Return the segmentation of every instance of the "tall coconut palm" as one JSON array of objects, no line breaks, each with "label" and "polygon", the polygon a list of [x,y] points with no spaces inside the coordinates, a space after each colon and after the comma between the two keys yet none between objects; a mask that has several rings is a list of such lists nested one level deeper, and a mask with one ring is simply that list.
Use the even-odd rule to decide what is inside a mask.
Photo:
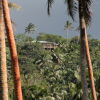
[{"label": "tall coconut palm", "polygon": [[[85,54],[86,56],[87,62],[89,75],[91,86],[92,94],[92,98],[93,100],[97,100],[95,87],[94,83],[93,74],[92,65],[90,55],[88,43],[87,35],[86,30],[87,26],[91,21],[91,13],[90,8],[91,4],[91,0],[79,0],[78,4],[80,5],[78,6],[79,8],[78,7],[79,11],[80,27],[80,33],[81,47],[81,59],[82,61],[83,57]],[[82,52],[83,54],[82,50],[83,52],[84,50],[84,55],[83,55]],[[82,62],[81,65],[82,67]]]},{"label": "tall coconut palm", "polygon": [[68,37],[69,32],[68,31],[72,29],[73,29],[72,24],[71,22],[67,20],[64,26],[64,30],[66,30],[67,37],[65,38],[69,38]]},{"label": "tall coconut palm", "polygon": [[27,27],[25,27],[25,33],[29,33],[27,34],[32,33],[36,30],[36,26],[34,24],[30,23],[29,23]]},{"label": "tall coconut palm", "polygon": [[15,96],[16,100],[22,100],[22,95],[21,84],[20,75],[19,66],[17,53],[16,46],[14,38],[13,30],[11,21],[10,16],[10,14],[8,4],[8,0],[2,0],[3,9],[4,19],[5,24],[7,33],[7,38],[9,43],[11,56],[12,62],[12,66],[13,64],[12,68],[14,79],[14,84],[15,92]]},{"label": "tall coconut palm", "polygon": [[[70,31],[73,27],[72,28],[72,23],[67,20],[64,26],[64,30],[66,30],[66,35],[67,41],[68,39],[69,29]],[[68,45],[68,41],[67,42]]]},{"label": "tall coconut palm", "polygon": [[[79,17],[80,27],[80,46],[81,44],[80,52],[81,50],[80,60],[81,76],[82,83],[83,97],[84,100],[88,100],[88,95],[87,86],[85,70],[86,70],[85,62],[85,58],[87,58],[87,60],[89,75],[91,84],[92,94],[93,100],[96,100],[96,93],[94,84],[93,75],[92,66],[90,56],[88,43],[86,31],[86,27],[91,21],[91,14],[90,12],[91,0],[65,0],[65,4],[66,2],[68,7],[68,12],[71,17],[72,17],[73,21],[75,17],[73,16],[77,13],[76,12],[78,8]],[[50,9],[52,6],[52,2],[53,4],[54,0],[48,0],[48,14],[50,14]],[[78,3],[78,7],[77,5]]]},{"label": "tall coconut palm", "polygon": [[0,1],[0,100],[8,100],[8,89],[7,78],[7,74],[6,61],[6,50],[5,39],[4,26],[3,14],[2,5],[2,1]]}]

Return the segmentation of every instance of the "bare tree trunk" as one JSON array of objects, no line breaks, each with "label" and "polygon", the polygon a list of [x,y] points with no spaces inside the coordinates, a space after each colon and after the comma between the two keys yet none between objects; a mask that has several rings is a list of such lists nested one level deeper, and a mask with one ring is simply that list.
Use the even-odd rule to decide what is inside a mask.
[{"label": "bare tree trunk", "polygon": [[2,5],[2,1],[0,1],[0,61],[1,59],[0,64],[0,100],[8,100],[8,89],[7,78],[7,74],[6,61],[6,50],[5,39],[4,26],[3,13]]},{"label": "bare tree trunk", "polygon": [[96,91],[95,86],[93,73],[91,60],[89,48],[87,36],[87,34],[85,34],[85,44],[86,52],[86,56],[88,68],[89,75],[91,87],[92,94],[92,98],[93,100],[97,100]]},{"label": "bare tree trunk", "polygon": [[85,45],[85,33],[83,29],[81,30],[79,31],[81,31],[80,36],[80,43],[81,47],[79,48],[81,48],[80,52],[81,52],[80,60],[80,64],[81,76],[82,87],[83,93],[83,100],[88,100],[88,91],[87,87],[86,74],[86,58]]},{"label": "bare tree trunk", "polygon": [[12,66],[13,64],[12,68],[14,80],[15,95],[16,97],[15,96],[16,100],[22,100],[22,93],[21,84],[20,75],[19,66],[17,53],[16,46],[14,38],[14,35],[11,21],[10,16],[10,14],[8,6],[8,1],[6,0],[2,0],[3,8],[4,19],[7,33],[7,38],[9,43],[11,56],[12,62]]},{"label": "bare tree trunk", "polygon": [[[92,98],[93,100],[97,100],[95,86],[93,77],[93,73],[91,60],[90,55],[88,42],[86,30],[86,23],[85,22],[83,13],[81,12],[82,8],[81,9],[82,5],[82,0],[80,0],[79,5],[79,13],[80,25],[80,29],[81,33],[80,31],[81,37],[81,51],[82,49],[83,47],[84,49],[84,53],[86,54],[84,54],[86,57],[88,68],[89,75],[91,86],[92,94]],[[83,93],[86,94],[86,93],[87,92]],[[86,100],[85,98],[83,99]],[[85,91],[84,89],[83,91]],[[83,96],[85,97],[85,95]],[[83,42],[82,43],[82,41],[83,41]],[[81,53],[82,53],[83,52],[81,52]],[[81,58],[81,60],[82,60],[82,59]],[[87,96],[88,96],[88,95],[87,94]]]},{"label": "bare tree trunk", "polygon": [[86,58],[85,45],[85,40],[86,28],[85,21],[83,15],[81,11],[82,9],[81,10],[82,5],[80,4],[83,2],[80,2],[81,0],[79,2],[79,17],[80,21],[79,19],[80,23],[80,54],[81,52],[80,57],[80,66],[81,74],[80,72],[81,76],[81,80],[83,93],[83,100],[88,100],[88,91],[87,87],[86,74]]}]

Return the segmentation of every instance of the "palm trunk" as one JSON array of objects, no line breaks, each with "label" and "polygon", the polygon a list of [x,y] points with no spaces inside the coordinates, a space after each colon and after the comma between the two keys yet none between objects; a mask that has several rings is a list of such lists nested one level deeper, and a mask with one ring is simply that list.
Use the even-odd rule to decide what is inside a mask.
[{"label": "palm trunk", "polygon": [[0,1],[0,54],[1,58],[0,56],[1,60],[0,65],[1,65],[0,68],[0,100],[8,100],[8,89],[7,78],[7,74],[6,61],[6,51],[5,38],[4,28],[4,24],[3,21],[4,23],[3,16],[2,3],[2,1]]},{"label": "palm trunk", "polygon": [[[92,98],[93,100],[97,100],[95,86],[93,77],[93,73],[91,60],[90,55],[88,42],[86,30],[86,24],[84,18],[84,16],[81,12],[82,8],[81,10],[82,5],[80,4],[82,4],[81,0],[80,0],[79,5],[79,14],[80,22],[80,26],[81,36],[80,34],[81,38],[81,51],[83,47],[84,49],[84,53],[86,54],[84,54],[86,57],[88,68],[89,75],[91,86],[92,94]],[[85,98],[84,100],[86,100]],[[82,51],[81,52],[82,54]],[[83,89],[83,91],[84,91],[84,90]],[[86,93],[86,92],[85,91],[85,93]],[[85,96],[85,95],[84,94],[84,96]]]},{"label": "palm trunk", "polygon": [[83,29],[79,30],[81,31],[80,34],[80,46],[81,44],[80,49],[81,49],[80,52],[81,53],[80,56],[81,54],[80,59],[80,63],[81,77],[82,86],[83,94],[83,100],[88,100],[88,91],[87,87],[86,74],[86,58],[85,45],[85,33]]},{"label": "palm trunk", "polygon": [[91,59],[90,55],[88,42],[87,35],[86,33],[85,35],[85,44],[86,52],[86,56],[88,68],[89,75],[91,87],[92,94],[92,98],[93,100],[97,100],[96,93],[95,85],[94,80],[92,66]]},{"label": "palm trunk", "polygon": [[4,18],[7,34],[7,38],[9,43],[11,56],[12,62],[12,66],[13,64],[12,68],[14,80],[15,95],[16,100],[22,100],[22,95],[21,84],[20,75],[19,66],[17,53],[16,46],[14,38],[14,35],[11,21],[10,16],[10,14],[8,6],[8,1],[6,0],[2,0],[3,8]]},{"label": "palm trunk", "polygon": [[[86,52],[85,52],[85,34],[86,34],[86,25],[85,25],[85,21],[82,13],[81,13],[81,7],[82,7],[81,2],[79,2],[79,19],[80,19],[80,52],[81,54],[80,54],[80,70],[81,70],[81,73],[80,74],[81,74],[82,91],[83,90],[83,100],[88,100],[88,89],[87,89],[87,81],[86,81]],[[80,0],[81,1],[81,0]]]}]

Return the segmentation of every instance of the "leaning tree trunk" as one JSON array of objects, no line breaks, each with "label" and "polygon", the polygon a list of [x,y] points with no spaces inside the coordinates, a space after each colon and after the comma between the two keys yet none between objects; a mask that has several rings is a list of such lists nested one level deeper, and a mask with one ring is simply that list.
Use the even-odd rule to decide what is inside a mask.
[{"label": "leaning tree trunk", "polygon": [[10,14],[8,6],[8,1],[6,0],[2,0],[3,8],[4,19],[7,33],[7,38],[9,43],[11,56],[12,62],[12,66],[13,64],[12,68],[14,80],[14,82],[15,96],[16,100],[22,100],[22,93],[21,84],[20,75],[19,66],[17,53],[16,46],[14,38],[14,35],[11,21],[10,16]]},{"label": "leaning tree trunk", "polygon": [[[87,63],[88,67],[89,76],[91,85],[92,94],[92,98],[93,100],[97,100],[95,86],[93,77],[93,73],[91,60],[90,55],[88,42],[86,30],[86,25],[85,21],[84,16],[81,10],[82,10],[81,6],[82,7],[81,3],[82,5],[82,0],[80,0],[79,5],[79,12],[80,26],[80,31],[81,45],[81,60],[83,60],[82,57],[83,59],[82,55],[86,56]],[[87,100],[88,98],[88,93],[87,89],[84,89],[87,88],[87,86],[85,87],[84,83],[82,81],[83,92],[84,100]],[[82,68],[82,62],[81,64],[81,70]],[[84,70],[86,69],[84,66]],[[82,79],[82,74],[81,77]],[[85,71],[84,72],[85,75]],[[85,76],[86,78],[86,75]],[[85,80],[86,82],[86,79]]]},{"label": "leaning tree trunk", "polygon": [[6,50],[5,39],[4,26],[3,14],[2,5],[2,1],[0,1],[0,100],[8,100],[8,89],[7,78],[7,74],[6,61]]},{"label": "leaning tree trunk", "polygon": [[[83,9],[81,8],[82,7],[81,2],[79,2],[79,18],[80,20],[79,21],[80,21],[80,70],[81,70],[81,73],[80,73],[81,75],[82,90],[83,90],[83,100],[88,100],[88,89],[87,89],[87,81],[86,81],[86,52],[85,52],[85,34],[86,34],[86,25],[85,25],[85,21],[82,13],[81,10]],[[81,1],[81,0],[80,0]]]},{"label": "leaning tree trunk", "polygon": [[86,56],[88,68],[89,75],[91,87],[92,94],[92,98],[93,100],[97,100],[96,93],[96,91],[95,86],[93,73],[91,59],[89,49],[88,39],[87,38],[87,34],[85,34],[85,44],[86,52]]}]

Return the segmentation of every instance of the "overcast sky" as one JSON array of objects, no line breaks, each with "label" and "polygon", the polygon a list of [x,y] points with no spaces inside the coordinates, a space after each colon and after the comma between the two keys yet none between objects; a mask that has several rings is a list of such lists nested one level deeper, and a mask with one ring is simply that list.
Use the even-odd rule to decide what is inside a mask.
[{"label": "overcast sky", "polygon": [[[11,10],[12,21],[13,20],[14,20],[16,24],[15,34],[16,33],[23,33],[25,30],[25,28],[30,22],[34,24],[38,27],[38,31],[37,31],[38,33],[41,32],[56,34],[64,36],[66,35],[66,31],[64,31],[64,26],[67,19],[70,19],[67,16],[66,11],[67,13],[66,8],[66,6],[63,1],[65,0],[54,0],[56,1],[53,8],[52,8],[51,12],[51,16],[48,16],[47,13],[47,3],[46,5],[47,0],[9,0],[16,3],[21,6],[21,9],[17,11],[18,10]],[[95,0],[92,8],[93,12],[93,17],[91,18],[93,18],[91,26],[88,30],[88,33],[91,34],[92,37],[100,39],[100,20],[99,22],[100,14],[100,0]],[[77,35],[78,32],[72,31],[69,32],[69,37],[75,35]],[[78,26],[78,19],[77,22],[73,22],[73,26],[76,27]]]}]

